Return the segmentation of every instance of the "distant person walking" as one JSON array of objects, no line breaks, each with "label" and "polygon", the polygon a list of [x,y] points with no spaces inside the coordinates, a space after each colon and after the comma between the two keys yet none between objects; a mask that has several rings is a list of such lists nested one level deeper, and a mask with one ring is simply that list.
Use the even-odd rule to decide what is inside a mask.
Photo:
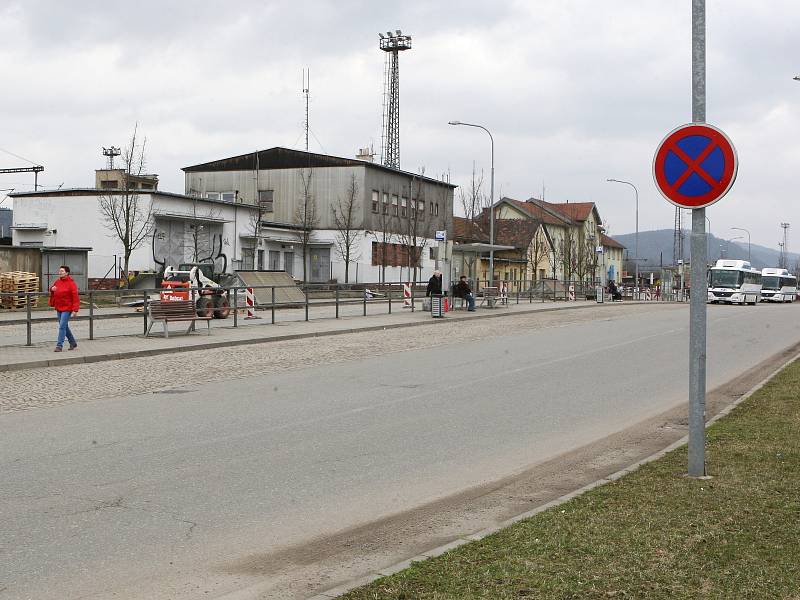
[{"label": "distant person walking", "polygon": [[57,311],[59,326],[55,352],[61,352],[65,338],[69,341],[69,350],[73,350],[77,347],[77,343],[69,327],[70,316],[77,316],[80,304],[77,286],[70,274],[70,268],[65,265],[59,268],[59,277],[50,288],[49,305]]},{"label": "distant person walking", "polygon": [[426,290],[426,296],[437,295],[442,295],[442,271],[435,270],[428,282]]},{"label": "distant person walking", "polygon": [[454,288],[454,294],[455,296],[466,300],[468,307],[468,311],[475,311],[475,299],[466,277],[465,275],[462,275],[459,281]]}]

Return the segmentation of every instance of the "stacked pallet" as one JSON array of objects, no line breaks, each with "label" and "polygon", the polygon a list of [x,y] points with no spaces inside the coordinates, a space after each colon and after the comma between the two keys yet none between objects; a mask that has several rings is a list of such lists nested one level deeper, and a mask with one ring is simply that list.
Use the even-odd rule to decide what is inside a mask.
[{"label": "stacked pallet", "polygon": [[[30,292],[34,293],[39,292],[39,278],[35,273],[23,272],[2,272],[0,275],[0,293],[4,294],[0,298],[0,305],[4,308],[18,309],[26,307],[26,294]],[[36,307],[38,303],[38,296],[31,296],[31,306]],[[15,296],[7,295],[5,294],[15,294]]]}]

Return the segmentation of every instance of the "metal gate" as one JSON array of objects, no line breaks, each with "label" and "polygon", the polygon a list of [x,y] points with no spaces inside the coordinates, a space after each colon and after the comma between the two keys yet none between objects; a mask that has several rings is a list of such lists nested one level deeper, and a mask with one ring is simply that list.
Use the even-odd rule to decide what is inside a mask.
[{"label": "metal gate", "polygon": [[42,268],[41,291],[45,292],[49,290],[54,281],[59,278],[58,271],[61,265],[67,265],[70,269],[70,275],[75,282],[79,290],[88,290],[88,251],[82,250],[54,249],[42,248]]},{"label": "metal gate", "polygon": [[330,248],[311,248],[310,261],[311,272],[310,281],[313,282],[327,282],[330,277]]}]

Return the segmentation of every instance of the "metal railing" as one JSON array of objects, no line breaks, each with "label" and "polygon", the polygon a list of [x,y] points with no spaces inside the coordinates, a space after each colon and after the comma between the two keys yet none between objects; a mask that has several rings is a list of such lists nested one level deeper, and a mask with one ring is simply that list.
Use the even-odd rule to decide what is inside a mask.
[{"label": "metal railing", "polygon": [[[341,318],[346,307],[360,306],[356,314],[351,310],[347,316],[367,316],[370,312],[369,307],[380,305],[390,314],[406,305],[412,313],[421,307],[420,298],[425,296],[426,281],[410,285],[410,295],[404,298],[404,282],[382,283],[328,283],[276,286],[235,286],[218,288],[227,296],[232,314],[232,328],[239,328],[241,318],[238,311],[246,309],[245,299],[248,288],[255,293],[266,289],[268,301],[264,301],[264,294],[258,294],[263,299],[252,307],[253,311],[269,314],[269,319],[263,323],[276,324],[280,311],[302,310],[302,320],[309,321],[312,307],[319,315],[320,310],[330,306],[330,314],[313,318]],[[95,323],[102,320],[142,318],[142,332],[146,334],[148,327],[148,306],[153,299],[160,298],[161,288],[142,289],[90,290],[80,293],[82,307],[86,307],[88,314],[79,314],[73,321],[88,321],[89,340],[95,339]],[[476,298],[480,298],[487,287],[497,288],[492,292],[507,303],[560,302],[596,299],[596,286],[583,283],[548,279],[535,281],[527,280],[489,282],[485,280],[471,282]],[[0,296],[0,306],[9,297],[16,308],[0,308],[0,316],[16,312],[23,313],[26,332],[26,347],[33,344],[33,328],[36,324],[58,321],[52,310],[47,308],[48,294],[40,292],[2,292]],[[644,288],[637,290],[627,286],[620,286],[623,298],[673,302],[688,301],[688,295],[679,292],[657,293],[654,289]],[[283,289],[299,290],[303,292],[303,300],[278,300]],[[0,319],[0,325],[21,324],[22,320]],[[40,308],[33,307],[38,297]],[[131,311],[119,311],[129,307]]]}]

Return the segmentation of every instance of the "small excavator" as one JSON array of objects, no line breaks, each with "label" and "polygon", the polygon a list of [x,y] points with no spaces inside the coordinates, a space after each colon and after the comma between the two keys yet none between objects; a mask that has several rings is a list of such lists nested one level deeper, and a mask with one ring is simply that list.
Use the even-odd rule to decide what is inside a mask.
[{"label": "small excavator", "polygon": [[214,267],[213,263],[183,263],[177,269],[172,266],[166,266],[161,284],[161,301],[184,300],[193,300],[195,304],[197,315],[203,317],[213,317],[217,319],[224,319],[228,317],[231,310],[227,292],[215,281]]}]

